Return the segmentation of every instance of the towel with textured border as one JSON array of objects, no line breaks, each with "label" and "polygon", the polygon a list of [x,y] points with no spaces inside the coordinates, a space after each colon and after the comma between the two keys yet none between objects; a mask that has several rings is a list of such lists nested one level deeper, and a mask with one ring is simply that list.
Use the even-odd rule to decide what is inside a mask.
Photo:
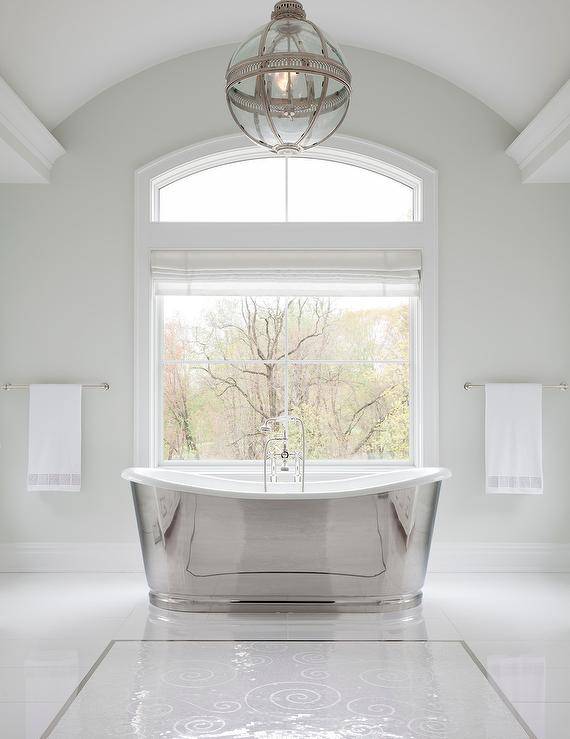
[{"label": "towel with textured border", "polygon": [[29,408],[29,441],[27,486],[29,491],[64,491],[79,492],[81,484],[81,385],[42,384],[44,385],[30,385]]},{"label": "towel with textured border", "polygon": [[487,493],[541,494],[543,489],[542,444],[542,385],[533,383],[491,383],[485,385],[486,401],[485,419],[486,479]]}]

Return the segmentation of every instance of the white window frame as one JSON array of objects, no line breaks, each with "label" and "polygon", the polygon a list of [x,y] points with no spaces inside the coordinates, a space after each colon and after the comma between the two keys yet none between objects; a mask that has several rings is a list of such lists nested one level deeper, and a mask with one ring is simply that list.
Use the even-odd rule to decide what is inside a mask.
[{"label": "white window frame", "polygon": [[151,251],[162,249],[195,249],[264,251],[269,243],[273,249],[296,251],[309,249],[319,251],[344,250],[352,244],[359,250],[380,251],[384,249],[422,249],[422,274],[419,304],[413,324],[415,359],[411,381],[414,438],[410,440],[416,466],[437,465],[439,444],[438,415],[437,276],[438,270],[437,239],[437,170],[415,159],[376,143],[338,134],[310,153],[310,157],[351,164],[388,176],[412,187],[415,193],[414,222],[335,222],[325,223],[297,222],[221,223],[203,222],[160,222],[156,220],[159,187],[204,169],[246,159],[267,157],[267,152],[250,144],[241,133],[210,140],[170,153],[138,169],[135,174],[134,277],[134,465],[148,467],[156,466],[159,458],[158,421],[161,417],[156,372],[158,345],[155,327],[157,307],[153,298],[150,264]]}]

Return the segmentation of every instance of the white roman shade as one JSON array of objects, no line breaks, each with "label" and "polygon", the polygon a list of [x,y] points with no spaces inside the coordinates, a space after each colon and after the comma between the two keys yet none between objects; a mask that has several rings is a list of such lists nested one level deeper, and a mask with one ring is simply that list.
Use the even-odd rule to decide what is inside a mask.
[{"label": "white roman shade", "polygon": [[381,296],[410,297],[419,295],[421,271],[421,250],[354,250],[324,252],[312,250],[300,251],[210,250],[156,250],[151,252],[151,269],[155,295],[266,295]]}]

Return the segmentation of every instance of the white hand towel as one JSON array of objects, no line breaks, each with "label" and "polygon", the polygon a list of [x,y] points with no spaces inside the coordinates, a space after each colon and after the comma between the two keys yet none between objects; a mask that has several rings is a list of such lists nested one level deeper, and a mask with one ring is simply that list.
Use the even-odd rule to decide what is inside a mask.
[{"label": "white hand towel", "polygon": [[485,384],[486,400],[486,469],[487,493],[510,493],[541,494],[543,490],[542,447],[542,385],[529,383],[499,384]]},{"label": "white hand towel", "polygon": [[81,483],[81,385],[68,385],[46,384],[44,385],[30,385],[29,396],[29,443],[28,466],[28,491],[79,491]]}]

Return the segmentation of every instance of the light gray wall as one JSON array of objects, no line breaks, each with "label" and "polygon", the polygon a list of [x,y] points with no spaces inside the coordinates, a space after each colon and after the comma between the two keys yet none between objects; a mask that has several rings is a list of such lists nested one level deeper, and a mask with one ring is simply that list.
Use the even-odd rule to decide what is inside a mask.
[{"label": "light gray wall", "polygon": [[[68,152],[56,165],[50,186],[4,186],[0,188],[0,231],[2,258],[0,281],[0,381],[110,381],[111,393],[84,393],[84,482],[81,494],[28,494],[25,489],[27,429],[27,394],[19,391],[0,396],[0,537],[2,541],[125,542],[137,538],[129,491],[118,473],[131,461],[132,403],[133,172],[137,167],[163,154],[201,140],[235,132],[224,103],[223,76],[230,47],[191,54],[153,68],[106,91],[70,117],[54,132]],[[396,59],[357,49],[346,50],[355,81],[354,100],[342,132],[382,143],[414,156],[437,168],[440,174],[440,335],[441,461],[455,474],[443,493],[436,535],[440,542],[569,542],[570,498],[567,449],[570,436],[570,393],[545,392],[544,423],[545,496],[485,496],[483,486],[483,392],[462,390],[464,381],[522,379],[548,381],[570,380],[570,351],[566,326],[570,305],[570,189],[566,186],[521,186],[517,169],[503,152],[517,133],[488,108],[446,81]]]}]

